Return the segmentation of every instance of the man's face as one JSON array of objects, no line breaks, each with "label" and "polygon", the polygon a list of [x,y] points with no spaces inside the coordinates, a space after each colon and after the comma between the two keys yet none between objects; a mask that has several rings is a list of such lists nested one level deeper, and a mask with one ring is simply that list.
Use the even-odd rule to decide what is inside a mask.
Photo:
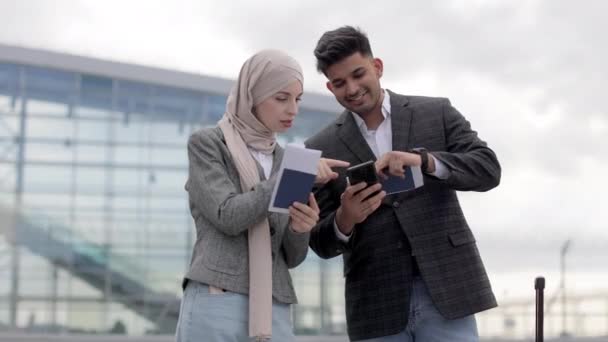
[{"label": "man's face", "polygon": [[367,57],[357,52],[337,63],[330,66],[326,71],[326,75],[328,79],[327,88],[332,92],[339,103],[347,109],[359,115],[363,118],[375,110],[381,108],[382,91],[379,81],[382,75],[383,67],[382,61],[377,58]]}]

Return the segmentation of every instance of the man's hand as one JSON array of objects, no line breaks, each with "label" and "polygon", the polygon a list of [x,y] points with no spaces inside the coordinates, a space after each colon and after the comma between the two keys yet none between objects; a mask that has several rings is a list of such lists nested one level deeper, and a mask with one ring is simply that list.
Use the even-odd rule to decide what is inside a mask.
[{"label": "man's hand", "polygon": [[345,161],[337,160],[333,159],[321,158],[319,162],[317,175],[315,180],[315,184],[324,184],[338,177],[338,173],[332,170],[333,167],[347,167],[351,164]]},{"label": "man's hand", "polygon": [[[378,174],[386,180],[387,176],[384,172],[385,169],[388,168],[388,172],[392,175],[397,176],[404,178],[405,176],[405,172],[404,168],[408,166],[421,166],[422,161],[420,155],[413,153],[397,151],[390,151],[381,156],[375,163],[376,170]],[[425,172],[428,170],[423,170],[421,171]]]},{"label": "man's hand", "polygon": [[[386,191],[381,191],[381,184],[379,183],[373,185],[366,188],[367,184],[363,182],[348,187],[341,196],[341,204],[336,213],[336,223],[340,231],[346,235],[350,235],[355,225],[362,222],[381,205],[383,199],[386,195]],[[379,193],[367,199],[368,196],[379,190]]]}]

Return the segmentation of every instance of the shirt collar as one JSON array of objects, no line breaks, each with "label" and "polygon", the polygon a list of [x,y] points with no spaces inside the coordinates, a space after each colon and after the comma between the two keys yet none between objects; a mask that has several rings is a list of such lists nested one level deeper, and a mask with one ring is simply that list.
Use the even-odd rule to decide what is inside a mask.
[{"label": "shirt collar", "polygon": [[[383,89],[382,90],[384,95],[381,110],[383,116],[385,120],[390,117],[391,114],[390,96],[388,92]],[[353,117],[354,118],[357,125],[362,131],[367,131],[367,127],[364,121],[359,115],[352,112],[350,112]]]}]

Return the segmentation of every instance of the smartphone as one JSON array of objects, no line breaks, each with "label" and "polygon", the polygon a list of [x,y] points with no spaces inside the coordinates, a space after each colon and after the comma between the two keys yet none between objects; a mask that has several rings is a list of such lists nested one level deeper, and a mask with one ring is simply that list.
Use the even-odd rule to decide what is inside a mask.
[{"label": "smartphone", "polygon": [[[366,162],[349,167],[346,171],[347,180],[350,185],[354,185],[364,181],[367,185],[367,187],[371,186],[379,182],[375,167],[375,162],[372,160]],[[366,199],[375,195],[380,191],[370,194]]]}]

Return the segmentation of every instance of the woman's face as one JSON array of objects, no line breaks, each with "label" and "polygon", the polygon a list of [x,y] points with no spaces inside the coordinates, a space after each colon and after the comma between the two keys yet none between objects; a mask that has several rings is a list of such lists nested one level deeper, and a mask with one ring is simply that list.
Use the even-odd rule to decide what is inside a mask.
[{"label": "woman's face", "polygon": [[295,117],[298,112],[299,102],[303,93],[302,84],[296,80],[287,86],[264,100],[254,107],[253,111],[257,118],[271,131],[275,133],[279,133],[287,131],[292,125]]}]

